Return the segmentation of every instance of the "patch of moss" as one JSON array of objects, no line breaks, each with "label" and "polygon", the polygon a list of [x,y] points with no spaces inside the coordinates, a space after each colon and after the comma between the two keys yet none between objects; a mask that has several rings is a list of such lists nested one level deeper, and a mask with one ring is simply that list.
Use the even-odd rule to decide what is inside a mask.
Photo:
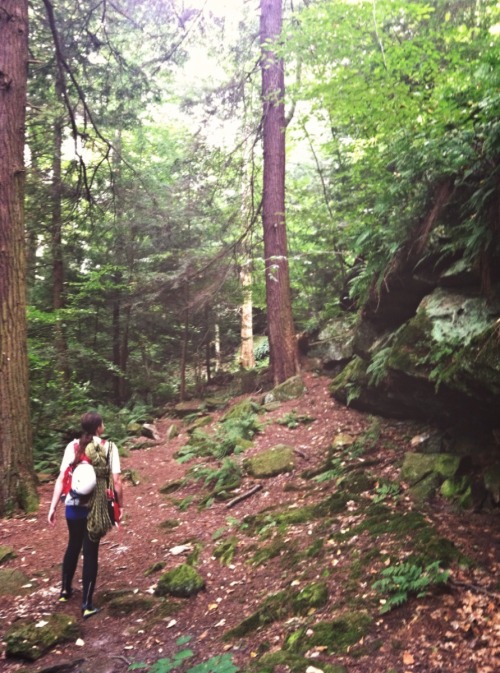
[{"label": "patch of moss", "polygon": [[306,586],[292,597],[292,603],[294,614],[306,615],[313,608],[323,607],[328,601],[328,593],[327,584],[320,582],[315,582]]},{"label": "patch of moss", "polygon": [[472,489],[470,481],[467,477],[463,476],[464,477],[456,477],[452,479],[447,479],[442,483],[440,491],[441,495],[447,499],[457,502],[461,508],[469,508],[473,505],[472,496]]},{"label": "patch of moss", "polygon": [[5,595],[24,595],[29,593],[30,589],[24,585],[29,584],[29,578],[22,572],[16,569],[0,568],[0,596]]},{"label": "patch of moss", "polygon": [[365,512],[365,518],[357,526],[353,526],[348,532],[341,534],[335,534],[331,539],[343,540],[354,536],[366,531],[373,537],[378,537],[382,535],[389,535],[400,545],[408,543],[413,551],[412,558],[415,563],[426,565],[435,561],[439,561],[446,566],[457,560],[468,565],[470,562],[455,546],[452,542],[440,536],[432,525],[428,523],[423,514],[415,511],[403,512],[393,511],[383,504],[377,503],[369,506]]},{"label": "patch of moss", "polygon": [[284,619],[290,614],[291,604],[291,597],[289,592],[283,591],[267,597],[259,608],[251,615],[243,620],[229,631],[224,634],[224,640],[228,640],[245,636],[262,626]]},{"label": "patch of moss", "polygon": [[406,453],[401,471],[401,478],[412,486],[431,474],[436,474],[444,479],[453,477],[456,473],[460,464],[460,456],[443,453],[436,454],[422,453]]},{"label": "patch of moss", "polygon": [[186,598],[193,596],[200,591],[205,588],[205,581],[191,565],[185,563],[163,574],[160,578],[154,592],[156,596],[162,596],[169,595],[177,597]]},{"label": "patch of moss", "polygon": [[292,506],[285,510],[281,509],[276,511],[268,510],[259,513],[255,515],[246,516],[243,520],[244,527],[251,533],[257,533],[261,530],[271,525],[285,527],[289,525],[298,525],[333,515],[344,511],[348,501],[352,499],[352,495],[345,493],[335,493],[314,505],[309,505],[299,508],[295,508]]},{"label": "patch of moss", "polygon": [[142,596],[133,594],[131,595],[116,597],[110,600],[108,604],[108,611],[110,615],[116,617],[125,616],[139,612],[150,610],[155,607],[156,603],[155,599],[150,596]]},{"label": "patch of moss", "polygon": [[282,473],[291,471],[294,466],[294,456],[293,447],[282,445],[278,445],[268,450],[264,451],[244,461],[245,468],[250,475],[259,478],[267,478],[275,476]]},{"label": "patch of moss", "polygon": [[18,501],[22,510],[27,514],[38,511],[39,499],[34,476],[33,478],[27,478],[20,482],[18,488]]},{"label": "patch of moss", "polygon": [[284,649],[298,653],[303,654],[313,647],[325,647],[329,653],[344,653],[352,646],[359,642],[368,632],[372,619],[367,613],[359,611],[351,611],[328,622],[320,622],[314,625],[301,628],[289,635],[285,640]]},{"label": "patch of moss", "polygon": [[4,545],[0,545],[0,565],[3,563],[16,557],[16,555],[14,549],[8,546]]},{"label": "patch of moss", "polygon": [[233,559],[237,549],[238,545],[238,537],[232,536],[225,540],[220,541],[216,546],[214,550],[214,557],[218,559],[222,565],[230,565]]},{"label": "patch of moss", "polygon": [[203,416],[199,417],[191,424],[187,430],[188,434],[192,434],[196,430],[207,425],[211,424],[213,420],[211,416],[207,415],[208,416]]},{"label": "patch of moss", "polygon": [[290,551],[290,545],[288,541],[287,543],[281,535],[277,535],[271,542],[269,545],[261,547],[257,550],[250,562],[253,565],[257,567],[265,563],[269,560],[278,556],[285,550]]},{"label": "patch of moss", "polygon": [[369,532],[374,537],[385,534],[395,534],[399,536],[413,536],[415,532],[429,525],[422,514],[414,511],[406,512],[396,512],[381,503],[371,505],[367,508],[366,513],[365,520],[356,527],[351,530],[352,534],[357,534],[363,531]]},{"label": "patch of moss", "polygon": [[4,638],[6,645],[6,657],[19,658],[35,662],[55,645],[76,640],[80,635],[80,629],[74,617],[62,614],[49,616],[42,620],[38,621],[28,619],[16,621],[8,630]]},{"label": "patch of moss", "polygon": [[245,397],[242,401],[235,405],[225,413],[221,420],[222,423],[230,419],[242,419],[246,417],[251,415],[258,414],[261,410],[261,406],[253,400]]},{"label": "patch of moss", "polygon": [[413,541],[414,552],[409,559],[417,565],[426,566],[436,561],[440,561],[444,567],[449,567],[452,563],[457,561],[464,565],[471,565],[471,560],[463,555],[453,542],[439,535],[435,529],[430,525],[419,530],[416,534]]},{"label": "patch of moss", "polygon": [[272,401],[285,401],[298,398],[302,396],[306,390],[304,382],[300,375],[293,376],[277,386],[265,396],[265,402],[268,403]]},{"label": "patch of moss", "polygon": [[329,392],[335,398],[345,403],[357,396],[360,387],[368,386],[367,363],[356,355],[346,366],[339,375],[334,378],[329,385]]},{"label": "patch of moss", "polygon": [[336,486],[350,494],[360,494],[372,490],[376,484],[376,479],[370,475],[364,472],[351,472],[340,478]]},{"label": "patch of moss", "polygon": [[173,480],[167,483],[159,489],[159,492],[164,495],[170,494],[180,489],[183,485],[183,481],[179,479]]},{"label": "patch of moss", "polygon": [[163,530],[172,530],[176,528],[180,525],[180,521],[175,519],[166,519],[159,524],[159,528]]},{"label": "patch of moss", "polygon": [[[274,673],[277,671],[285,670],[291,673],[302,673],[311,667],[311,659],[293,653],[280,650],[280,651],[265,654],[254,663],[250,664],[249,673]],[[319,660],[315,660],[315,668],[319,669],[325,673],[348,673],[347,668],[340,664],[330,664]]]},{"label": "patch of moss", "polygon": [[426,362],[433,340],[431,336],[432,332],[433,323],[431,319],[427,314],[425,310],[422,309],[417,312],[413,318],[405,323],[397,332],[387,363],[388,366],[394,369],[411,372],[420,369]]},{"label": "patch of moss", "polygon": [[320,582],[316,582],[305,586],[299,591],[294,592],[288,591],[282,591],[267,597],[253,614],[243,620],[224,635],[224,640],[243,637],[261,627],[277,621],[283,621],[293,614],[305,615],[313,608],[322,607],[328,601],[328,593],[326,585]]}]

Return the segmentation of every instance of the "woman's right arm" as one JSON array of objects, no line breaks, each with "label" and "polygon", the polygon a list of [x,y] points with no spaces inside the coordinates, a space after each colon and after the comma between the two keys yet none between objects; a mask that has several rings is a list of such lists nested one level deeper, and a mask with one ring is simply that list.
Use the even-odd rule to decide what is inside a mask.
[{"label": "woman's right arm", "polygon": [[48,516],[48,521],[51,526],[55,525],[55,514],[57,506],[59,502],[63,487],[64,471],[61,471],[55,483],[54,489],[50,506]]}]

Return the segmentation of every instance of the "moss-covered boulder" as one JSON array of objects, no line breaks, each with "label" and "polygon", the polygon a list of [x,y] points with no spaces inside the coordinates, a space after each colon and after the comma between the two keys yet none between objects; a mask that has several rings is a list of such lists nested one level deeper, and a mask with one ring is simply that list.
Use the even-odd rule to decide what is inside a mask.
[{"label": "moss-covered boulder", "polygon": [[441,477],[441,481],[454,477],[460,465],[460,457],[451,454],[441,453],[437,454],[407,453],[404,458],[403,465],[401,471],[401,479],[405,481],[410,485],[414,485],[430,475],[435,474]]},{"label": "moss-covered boulder", "polygon": [[262,452],[244,461],[244,466],[248,474],[256,478],[269,478],[283,473],[292,471],[294,467],[294,453],[292,447],[284,445],[278,445],[268,450]]},{"label": "moss-covered boulder", "polygon": [[0,565],[12,559],[16,556],[14,549],[8,546],[4,545],[0,545]]},{"label": "moss-covered boulder", "polygon": [[8,630],[4,638],[6,645],[6,657],[25,659],[29,661],[34,661],[38,659],[56,645],[67,642],[71,642],[80,637],[80,628],[75,618],[64,614],[52,615],[37,621],[27,619],[16,621]]},{"label": "moss-covered boulder", "polygon": [[[364,411],[401,418],[433,419],[461,429],[478,429],[496,427],[500,400],[500,351],[498,343],[499,286],[495,287],[492,297],[488,297],[478,288],[465,288],[436,287],[431,284],[426,291],[423,286],[418,306],[410,311],[399,305],[396,311],[389,310],[386,315],[379,304],[373,312],[363,309],[363,317],[357,327],[358,333],[371,335],[361,349],[357,343],[354,350],[363,357],[354,357],[341,374],[332,381],[331,390],[335,398]],[[391,292],[383,293],[386,310],[401,296],[393,284]],[[407,290],[407,283],[402,281],[400,288]]]},{"label": "moss-covered boulder", "polygon": [[458,503],[459,506],[465,508],[469,508],[473,505],[472,488],[470,481],[465,477],[455,477],[453,478],[447,479],[441,484],[440,493],[443,497]]},{"label": "moss-covered boulder", "polygon": [[127,424],[127,431],[129,435],[141,436],[142,424],[135,421],[133,421]]},{"label": "moss-covered boulder", "polygon": [[28,577],[20,571],[16,569],[0,568],[0,596],[5,595],[24,595],[30,591],[30,582]]},{"label": "moss-covered boulder", "polygon": [[284,649],[303,654],[308,650],[314,647],[326,648],[329,653],[343,653],[362,639],[368,633],[372,620],[366,612],[354,611],[338,617],[331,621],[318,623],[309,627],[302,627],[288,636],[285,642]]},{"label": "moss-covered boulder", "polygon": [[265,395],[264,402],[266,404],[275,401],[285,401],[300,398],[306,390],[305,385],[301,377],[298,375],[288,379],[274,388],[274,389]]},{"label": "moss-covered boulder", "polygon": [[352,357],[353,353],[353,344],[355,331],[354,326],[354,317],[352,314],[347,316],[339,317],[330,320],[320,332],[314,346],[308,351],[308,356],[319,358],[323,366],[331,370],[337,365],[344,363]]},{"label": "moss-covered boulder", "polygon": [[437,473],[430,473],[414,484],[409,487],[409,494],[414,502],[420,504],[427,502],[433,498],[437,492],[442,482],[442,480]]},{"label": "moss-covered boulder", "polygon": [[177,597],[186,598],[191,597],[205,588],[205,581],[197,571],[192,566],[185,563],[163,574],[160,578],[154,592],[156,596],[164,596],[169,595]]},{"label": "moss-covered boulder", "polygon": [[240,419],[250,415],[259,413],[261,410],[261,406],[255,401],[250,398],[246,398],[241,401],[235,405],[230,408],[224,415],[221,420],[222,424],[223,423],[231,419]]}]

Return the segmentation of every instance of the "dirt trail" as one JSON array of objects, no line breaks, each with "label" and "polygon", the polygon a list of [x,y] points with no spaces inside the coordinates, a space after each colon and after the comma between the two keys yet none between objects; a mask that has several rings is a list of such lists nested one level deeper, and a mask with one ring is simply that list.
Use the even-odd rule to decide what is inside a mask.
[{"label": "dirt trail", "polygon": [[[322,498],[335,487],[332,481],[311,492],[301,473],[321,464],[333,439],[341,432],[357,437],[371,428],[375,419],[337,404],[328,394],[328,378],[306,374],[307,392],[302,399],[284,403],[281,408],[262,417],[264,427],[245,456],[280,443],[292,444],[296,450],[296,470],[265,481],[262,489],[230,509],[222,502],[201,510],[194,504],[180,510],[178,500],[197,497],[201,487],[190,483],[170,497],[158,492],[165,483],[183,476],[191,464],[181,465],[172,458],[189,437],[181,425],[181,434],[170,441],[162,440],[152,448],[134,451],[123,459],[123,469],[137,471],[139,484],[125,483],[125,521],[120,531],[113,531],[101,543],[100,566],[95,602],[104,608],[99,615],[81,624],[83,644],[71,643],[57,648],[33,664],[0,658],[0,671],[7,673],[23,670],[36,672],[70,662],[81,662],[64,670],[85,673],[123,673],[131,662],[152,662],[176,653],[178,637],[191,636],[190,647],[195,653],[192,664],[227,651],[241,670],[261,653],[263,637],[269,650],[280,649],[289,626],[280,623],[231,642],[222,641],[223,634],[253,612],[267,595],[290,587],[295,575],[304,574],[312,561],[296,567],[284,567],[279,555],[258,566],[249,562],[258,541],[243,537],[242,550],[228,567],[213,557],[215,538],[220,531],[231,532],[235,522],[279,503],[297,506]],[[421,672],[494,673],[500,670],[500,632],[498,574],[500,567],[500,538],[498,513],[458,513],[440,500],[425,515],[478,565],[474,571],[454,570],[457,586],[450,592],[411,602],[374,622],[367,644],[379,643],[355,658],[348,654],[328,657],[328,661],[345,665],[349,673]],[[40,510],[36,515],[0,521],[0,543],[14,547],[18,556],[3,566],[24,571],[31,585],[24,596],[2,596],[0,606],[0,637],[15,619],[26,616],[40,618],[60,611],[79,617],[79,584],[73,601],[63,607],[57,604],[61,558],[67,541],[62,509],[54,530],[45,522],[53,484],[40,486]],[[173,553],[181,546],[201,545],[197,568],[206,581],[206,590],[183,602],[175,614],[153,619],[147,612],[124,616],[111,615],[104,598],[107,593],[128,590],[150,597],[159,575],[144,575],[155,562],[163,562],[166,570],[179,564],[189,552]],[[380,437],[364,459],[379,477],[397,480],[402,454],[410,449],[410,438],[424,429],[417,424],[377,419]],[[326,619],[338,605],[347,557],[333,546],[315,572],[328,571],[331,595],[327,606],[318,611],[318,619]],[[286,534],[286,544],[300,549],[310,545],[315,536],[328,537],[330,531],[313,526],[292,526]],[[315,417],[312,423],[291,429],[273,422],[292,410]],[[364,535],[351,543],[350,553],[363,558],[374,544]],[[173,419],[162,418],[155,425],[163,438]],[[169,519],[181,522],[171,531],[158,525]],[[240,491],[249,490],[256,483],[247,476]],[[223,412],[213,413],[214,423]],[[360,594],[368,592],[367,587],[359,587]],[[410,511],[412,503],[403,499]]]}]

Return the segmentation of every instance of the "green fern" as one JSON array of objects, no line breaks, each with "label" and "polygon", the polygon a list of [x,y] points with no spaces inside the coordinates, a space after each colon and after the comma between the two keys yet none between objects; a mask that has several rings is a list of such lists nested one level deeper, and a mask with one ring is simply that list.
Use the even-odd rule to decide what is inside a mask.
[{"label": "green fern", "polygon": [[[146,673],[168,673],[171,671],[179,671],[183,663],[194,656],[194,652],[189,649],[183,649],[174,654],[173,658],[163,658],[150,665],[140,662],[132,664],[128,667],[127,671],[138,670],[146,670]],[[221,655],[216,655],[207,660],[193,666],[187,669],[181,668],[187,673],[237,673],[239,669],[233,663],[232,658],[228,653]],[[182,646],[191,640],[191,636],[185,636],[178,639],[175,644]]]},{"label": "green fern", "polygon": [[426,595],[430,587],[447,582],[450,572],[441,570],[439,560],[423,568],[408,562],[399,563],[388,567],[381,571],[382,578],[373,584],[373,588],[381,594],[388,595],[380,610],[381,613],[385,613],[407,601],[410,595],[415,595],[420,598]]}]

